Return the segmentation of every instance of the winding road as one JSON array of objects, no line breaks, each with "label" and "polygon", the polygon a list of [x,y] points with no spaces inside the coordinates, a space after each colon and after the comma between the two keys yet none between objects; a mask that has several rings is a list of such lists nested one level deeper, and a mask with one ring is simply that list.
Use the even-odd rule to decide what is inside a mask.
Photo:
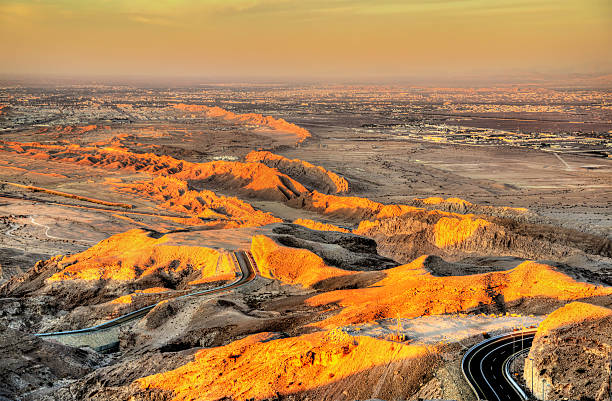
[{"label": "winding road", "polygon": [[[209,295],[223,292],[237,288],[249,282],[254,280],[257,275],[257,270],[255,262],[249,251],[235,251],[230,254],[235,265],[239,266],[240,272],[240,277],[234,281],[221,286],[210,289],[200,290],[178,296],[172,299],[177,299],[198,296]],[[51,337],[55,338],[81,335],[91,333],[96,333],[110,330],[143,317],[159,303],[156,303],[145,307],[100,324],[90,327],[73,330],[55,332],[39,333],[35,335],[39,337]],[[82,345],[89,345],[90,347],[99,351],[103,351],[114,348],[118,345],[118,338],[112,338],[112,340],[106,340],[107,344],[91,343]]]},{"label": "winding road", "polygon": [[509,367],[513,359],[525,352],[531,347],[536,330],[532,329],[508,334],[490,338],[474,346],[467,351],[462,360],[462,371],[476,396],[480,400],[499,401],[527,400],[527,395],[517,382],[512,378]]}]

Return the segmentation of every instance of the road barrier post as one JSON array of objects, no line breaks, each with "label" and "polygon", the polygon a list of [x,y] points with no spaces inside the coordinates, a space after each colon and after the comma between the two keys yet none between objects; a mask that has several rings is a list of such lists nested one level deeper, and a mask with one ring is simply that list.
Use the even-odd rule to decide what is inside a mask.
[{"label": "road barrier post", "polygon": [[533,358],[530,357],[528,358],[531,362],[531,390],[532,396],[536,397],[535,396],[534,388],[533,371]]},{"label": "road barrier post", "polygon": [[[513,356],[515,353],[515,342],[512,343],[513,349]],[[514,372],[514,359],[511,367],[511,371]],[[516,329],[516,326],[513,326],[513,333]]]}]

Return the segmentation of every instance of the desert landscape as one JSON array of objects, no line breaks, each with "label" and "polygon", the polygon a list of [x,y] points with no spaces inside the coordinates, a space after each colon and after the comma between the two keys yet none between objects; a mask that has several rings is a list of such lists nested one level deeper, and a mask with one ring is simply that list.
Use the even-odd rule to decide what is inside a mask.
[{"label": "desert landscape", "polygon": [[612,401],[612,2],[603,0],[201,0],[0,0],[0,401]]},{"label": "desert landscape", "polygon": [[[0,302],[2,398],[23,400],[364,399],[478,399],[461,361],[466,351],[486,339],[509,333],[533,333],[509,368],[528,396],[550,399],[605,399],[609,391],[607,365],[612,347],[609,317],[612,305],[612,223],[611,94],[602,90],[584,90],[572,106],[577,115],[567,115],[566,106],[518,106],[542,91],[567,100],[576,92],[562,89],[453,91],[375,88],[367,99],[357,88],[333,88],[342,95],[326,101],[326,87],[244,88],[231,98],[214,86],[193,91],[158,91],[144,100],[139,88],[106,89],[86,97],[87,88],[4,86],[0,118],[0,264],[2,268]],[[439,96],[453,99],[454,108],[434,115],[422,110]],[[325,103],[326,114],[316,107],[285,105],[281,100],[290,92],[302,104]],[[403,112],[385,111],[426,92],[431,99],[407,103]],[[263,90],[268,100],[260,107],[251,107]],[[363,115],[351,111],[357,101],[363,110],[380,110]],[[510,128],[517,121],[529,121],[529,125]]]}]

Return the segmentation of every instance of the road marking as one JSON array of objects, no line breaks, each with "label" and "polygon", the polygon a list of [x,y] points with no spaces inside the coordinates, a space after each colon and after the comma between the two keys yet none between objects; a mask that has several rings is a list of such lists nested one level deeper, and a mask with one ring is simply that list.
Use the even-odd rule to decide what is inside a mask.
[{"label": "road marking", "polygon": [[[520,356],[525,354],[529,352],[530,348],[531,347],[515,352],[511,355],[504,361],[502,366],[503,368],[502,373],[505,380],[510,384],[513,389],[519,396],[522,400],[527,400],[527,396],[520,386],[512,377],[509,368],[512,361]],[[528,339],[533,339],[533,337],[529,336]],[[518,342],[518,338],[517,340],[514,342]]]},{"label": "road marking", "polygon": [[[516,343],[525,339],[525,332],[513,333],[492,338],[475,345],[469,349],[462,360],[462,369],[464,376],[477,397],[484,396],[488,394],[483,391],[475,377],[471,372],[473,361],[478,354],[486,351],[497,344],[503,341],[503,344],[488,352],[480,361],[480,375],[497,399],[501,401],[500,396],[491,385],[483,371],[483,361],[490,355],[501,348],[506,347],[514,347]],[[502,397],[512,399],[511,394],[513,393],[504,392]],[[511,385],[514,393],[518,394],[521,399],[524,397]],[[503,370],[501,375],[506,379]],[[490,368],[493,372],[493,366],[489,365]],[[526,335],[530,336],[531,331]],[[508,342],[509,338],[512,341]]]}]

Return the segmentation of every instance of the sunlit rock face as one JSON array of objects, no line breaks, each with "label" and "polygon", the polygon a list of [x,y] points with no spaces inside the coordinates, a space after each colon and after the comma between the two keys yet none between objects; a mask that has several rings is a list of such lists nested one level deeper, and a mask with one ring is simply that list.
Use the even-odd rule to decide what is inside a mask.
[{"label": "sunlit rock face", "polygon": [[[0,287],[2,297],[13,299],[21,305],[15,312],[15,316],[8,314],[2,318],[17,324],[34,326],[49,325],[47,331],[80,327],[111,318],[177,295],[176,291],[187,290],[198,285],[214,282],[224,283],[236,279],[236,268],[227,255],[221,251],[207,247],[166,244],[172,236],[162,236],[140,229],[135,229],[107,238],[83,252],[68,256],[59,256],[38,263],[24,274],[13,278]],[[42,316],[32,317],[19,311],[32,307],[31,302],[44,304],[52,316],[47,316],[47,321],[41,321]]]},{"label": "sunlit rock face", "polygon": [[211,107],[203,105],[189,105],[180,103],[174,106],[176,109],[189,112],[201,113],[210,118],[218,118],[238,124],[250,124],[272,129],[281,132],[288,132],[296,136],[299,143],[312,135],[307,130],[294,124],[288,122],[281,118],[276,118],[255,113],[238,114],[218,107]]},{"label": "sunlit rock face", "polygon": [[255,236],[253,240],[251,251],[257,263],[260,273],[265,277],[276,279],[289,284],[295,284],[309,287],[318,282],[333,277],[352,274],[352,272],[347,271],[326,265],[322,258],[311,252],[305,249],[293,248],[289,248],[278,244],[271,238],[264,236]]},{"label": "sunlit rock face", "polygon": [[309,219],[297,219],[293,221],[293,224],[297,224],[314,230],[325,231],[333,231],[344,232],[346,233],[351,232],[347,229],[332,224],[319,222]]},{"label": "sunlit rock face", "polygon": [[220,196],[209,190],[192,190],[186,181],[173,177],[159,176],[149,181],[141,181],[129,184],[117,185],[120,191],[147,197],[158,203],[159,207],[185,215],[191,216],[192,218],[180,220],[191,225],[213,225],[217,228],[229,228],[259,226],[282,221],[268,213],[255,209],[249,203],[234,197]]},{"label": "sunlit rock face", "polygon": [[[153,275],[166,274],[170,276],[174,275],[178,277],[190,275],[194,272],[204,277],[214,274],[220,254],[218,251],[204,247],[174,246],[163,245],[169,239],[152,237],[142,230],[133,230],[122,234],[113,236],[82,253],[64,258],[59,265],[59,271],[47,279],[48,283],[70,280],[87,280],[132,281]],[[224,271],[220,273],[229,273]]]},{"label": "sunlit rock face", "polygon": [[373,201],[367,198],[352,196],[342,196],[323,194],[316,190],[292,199],[287,203],[291,206],[317,212],[323,215],[341,218],[354,223],[358,223],[363,220],[372,219],[379,219],[403,215],[414,211],[423,210],[412,206],[391,204],[387,205]]},{"label": "sunlit rock face", "polygon": [[463,242],[474,235],[479,228],[488,226],[490,223],[485,220],[481,219],[463,218],[463,219],[443,217],[438,221],[434,227],[434,231],[435,245],[440,248],[450,247]]},{"label": "sunlit rock face", "polygon": [[261,274],[266,277],[278,280],[284,283],[310,288],[333,282],[331,279],[348,276],[356,276],[351,279],[357,282],[367,280],[356,275],[355,272],[387,269],[396,266],[396,262],[377,254],[375,242],[368,238],[337,230],[320,231],[293,224],[275,224],[269,235],[259,235],[252,238],[251,251]]},{"label": "sunlit rock face", "polygon": [[367,271],[388,269],[397,265],[395,261],[378,254],[376,242],[370,238],[337,230],[317,230],[295,224],[276,224],[271,226],[271,231],[268,235],[278,244],[296,249],[306,249],[321,257],[326,264],[351,271]]},{"label": "sunlit rock face", "polygon": [[184,180],[192,180],[196,185],[198,181],[208,186],[220,186],[224,188],[236,190],[242,195],[277,201],[285,201],[306,192],[306,188],[298,182],[272,168],[260,163],[246,163],[227,161],[218,161],[203,163],[194,163],[176,159],[168,156],[160,156],[150,153],[135,153],[122,148],[81,146],[77,145],[46,145],[35,143],[17,143],[5,142],[0,144],[0,150],[8,151],[40,160],[51,160],[110,169],[124,169],[128,171],[146,172],[154,175],[169,176]]},{"label": "sunlit rock face", "polygon": [[283,173],[299,181],[311,189],[315,189],[324,193],[345,193],[349,191],[349,184],[345,178],[323,168],[298,159],[290,159],[269,152],[259,151],[252,151],[246,157],[246,161],[251,162],[259,162],[277,169]]},{"label": "sunlit rock face", "polygon": [[[337,331],[328,331],[287,338],[281,338],[273,333],[261,333],[222,347],[201,350],[195,356],[195,360],[172,371],[143,378],[135,381],[139,388],[136,392],[142,396],[154,390],[171,391],[171,400],[216,399],[221,394],[236,400],[267,399],[298,394],[300,398],[311,397],[319,399],[366,399],[376,396],[388,398],[404,398],[416,390],[416,385],[427,373],[433,362],[432,353],[422,346],[399,344],[367,337],[353,337]],[[380,386],[372,387],[369,383],[379,382]]]},{"label": "sunlit rock face", "polygon": [[476,275],[439,277],[433,276],[428,269],[428,256],[423,256],[408,264],[384,271],[385,277],[370,287],[353,290],[332,291],[312,297],[307,301],[314,306],[324,305],[333,303],[341,306],[341,312],[317,325],[324,327],[360,323],[383,318],[406,317],[474,311],[497,312],[504,312],[514,303],[537,299],[554,307],[571,300],[590,299],[607,304],[612,303],[612,288],[593,285],[577,281],[550,266],[529,261],[523,263],[511,270]]},{"label": "sunlit rock face", "polygon": [[579,302],[572,302],[554,311],[540,324],[524,370],[524,378],[529,388],[533,388],[536,396],[541,399],[589,399],[599,401],[609,400],[609,362],[612,355],[612,309]]},{"label": "sunlit rock face", "polygon": [[438,255],[455,259],[475,255],[505,255],[528,259],[542,258],[559,260],[574,255],[592,254],[608,258],[612,255],[612,243],[609,239],[572,230],[542,225],[536,225],[507,218],[482,216],[419,209],[407,211],[396,217],[363,220],[353,232],[375,238],[379,245],[379,250],[382,254],[403,262],[407,262],[425,253]]},{"label": "sunlit rock face", "polygon": [[446,211],[460,213],[465,213],[484,214],[503,217],[511,217],[520,219],[532,217],[535,215],[526,208],[521,208],[502,206],[490,206],[474,204],[466,200],[454,197],[445,198],[435,196],[421,199],[415,198],[411,203],[411,205]]}]

